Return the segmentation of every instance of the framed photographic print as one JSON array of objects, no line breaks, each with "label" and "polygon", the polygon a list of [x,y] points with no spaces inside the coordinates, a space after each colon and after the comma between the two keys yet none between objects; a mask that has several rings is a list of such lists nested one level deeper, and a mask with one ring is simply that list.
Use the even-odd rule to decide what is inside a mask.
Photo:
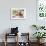
[{"label": "framed photographic print", "polygon": [[36,16],[36,24],[40,26],[40,25],[43,26],[41,25],[45,26],[46,24],[46,0],[37,0],[36,3],[36,11],[37,9]]},{"label": "framed photographic print", "polygon": [[11,19],[22,19],[26,18],[26,8],[11,8]]},{"label": "framed photographic print", "polygon": [[46,18],[46,0],[37,0],[37,15],[39,18],[40,19]]}]

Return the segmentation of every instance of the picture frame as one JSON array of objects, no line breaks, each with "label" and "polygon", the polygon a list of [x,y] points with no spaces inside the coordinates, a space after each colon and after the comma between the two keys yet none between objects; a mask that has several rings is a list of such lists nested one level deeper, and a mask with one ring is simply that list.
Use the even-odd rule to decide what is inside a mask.
[{"label": "picture frame", "polygon": [[26,18],[26,8],[11,8],[11,19],[22,19]]},{"label": "picture frame", "polygon": [[37,6],[36,4],[37,10],[37,15],[38,19],[43,20],[41,19],[46,18],[46,0],[37,0]]},{"label": "picture frame", "polygon": [[44,25],[42,26],[46,25],[45,22],[46,24],[46,0],[37,0],[36,3],[36,24],[39,25]]}]

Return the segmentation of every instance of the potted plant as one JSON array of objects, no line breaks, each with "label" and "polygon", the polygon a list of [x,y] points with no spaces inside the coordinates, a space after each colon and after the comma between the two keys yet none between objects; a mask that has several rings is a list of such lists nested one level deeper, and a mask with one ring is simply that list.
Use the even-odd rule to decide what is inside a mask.
[{"label": "potted plant", "polygon": [[46,36],[45,34],[46,34],[45,32],[36,32],[33,34],[37,39],[38,43],[42,43],[39,41],[43,38],[46,38],[43,36]]}]

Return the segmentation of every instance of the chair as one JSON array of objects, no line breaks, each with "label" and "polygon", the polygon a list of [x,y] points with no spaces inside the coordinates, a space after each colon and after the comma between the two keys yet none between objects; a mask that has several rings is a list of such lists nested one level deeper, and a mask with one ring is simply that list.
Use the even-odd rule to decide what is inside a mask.
[{"label": "chair", "polygon": [[20,42],[19,41],[19,46],[30,46],[29,37],[29,33],[21,33],[22,41],[24,39],[28,39],[26,41]]},{"label": "chair", "polygon": [[17,36],[17,39],[14,40],[17,40],[16,44],[17,42],[16,46],[18,46],[18,27],[14,28],[11,28],[11,33],[5,33],[5,46],[7,46],[8,42],[7,43],[7,38],[14,37],[12,36]]}]

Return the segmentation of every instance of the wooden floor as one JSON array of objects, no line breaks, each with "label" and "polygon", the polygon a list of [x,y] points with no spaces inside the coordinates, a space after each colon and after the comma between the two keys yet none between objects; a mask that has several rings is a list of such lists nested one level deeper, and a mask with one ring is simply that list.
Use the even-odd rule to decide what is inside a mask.
[{"label": "wooden floor", "polygon": [[[15,46],[15,42],[13,43],[11,42],[10,44],[9,42],[7,46]],[[32,43],[34,42],[30,43],[31,45],[29,46],[37,46],[37,43]],[[1,43],[0,41],[0,46],[5,46],[3,42]],[[46,46],[46,43],[43,43],[45,44],[40,46]],[[25,45],[24,44],[24,46],[25,46]]]}]

